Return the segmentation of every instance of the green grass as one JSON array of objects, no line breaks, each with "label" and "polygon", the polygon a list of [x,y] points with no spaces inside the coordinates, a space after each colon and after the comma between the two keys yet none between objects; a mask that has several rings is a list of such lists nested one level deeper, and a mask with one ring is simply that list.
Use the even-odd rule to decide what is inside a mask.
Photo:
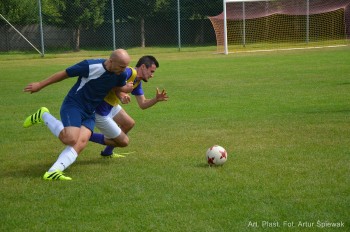
[{"label": "green grass", "polygon": [[[30,82],[42,79],[90,55],[85,53],[43,58],[38,58],[28,55],[11,55],[10,59],[0,57],[1,85],[0,144],[1,148],[0,165],[1,190],[0,231],[223,231],[350,231],[350,73],[350,47],[324,49],[231,54],[227,56],[203,52],[170,53],[146,51],[155,55],[161,62],[154,79],[144,86],[147,97],[154,97],[156,87],[167,89],[170,99],[144,111],[137,107],[135,99],[123,108],[136,120],[136,126],[130,133],[131,145],[119,151],[136,151],[125,159],[105,160],[98,157],[102,147],[91,142],[73,165],[65,173],[74,179],[70,182],[45,182],[41,178],[65,147],[49,131],[43,124],[26,129],[22,128],[24,118],[41,106],[47,106],[53,114],[59,117],[59,110],[62,100],[76,79],[69,80],[50,86],[38,93],[30,95],[22,92],[23,87]],[[229,154],[227,163],[223,167],[211,168],[205,164],[205,149],[217,143],[226,148]],[[322,229],[316,226],[318,222],[344,222],[346,227]],[[279,228],[262,227],[262,221],[279,222]],[[299,222],[315,223],[312,227],[298,227]],[[294,223],[294,227],[283,226],[284,221]],[[134,64],[141,53],[132,54]],[[258,228],[248,227],[250,223],[258,222]],[[100,56],[109,52],[95,52]]]}]

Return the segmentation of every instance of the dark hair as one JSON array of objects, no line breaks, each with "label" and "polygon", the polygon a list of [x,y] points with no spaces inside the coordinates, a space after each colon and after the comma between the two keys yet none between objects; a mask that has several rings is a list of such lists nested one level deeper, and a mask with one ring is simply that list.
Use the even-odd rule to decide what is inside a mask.
[{"label": "dark hair", "polygon": [[153,64],[155,64],[158,69],[159,65],[159,64],[155,57],[150,55],[146,55],[148,56],[142,56],[138,61],[136,65],[136,67],[140,67],[143,64],[145,64],[146,68],[148,68]]}]

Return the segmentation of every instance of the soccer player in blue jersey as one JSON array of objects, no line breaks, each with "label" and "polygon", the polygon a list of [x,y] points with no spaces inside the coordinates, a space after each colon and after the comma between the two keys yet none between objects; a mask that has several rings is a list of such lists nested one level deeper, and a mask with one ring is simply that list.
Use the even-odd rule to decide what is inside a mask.
[{"label": "soccer player in blue jersey", "polygon": [[67,145],[51,168],[44,174],[43,179],[48,180],[71,180],[71,178],[64,175],[63,171],[75,161],[78,155],[85,147],[92,133],[95,123],[95,109],[103,100],[108,93],[112,89],[117,92],[124,91],[128,92],[132,90],[132,85],[126,86],[126,74],[125,70],[130,61],[130,57],[126,51],[122,49],[118,49],[113,51],[109,59],[91,59],[82,61],[62,71],[56,73],[43,81],[30,83],[24,89],[25,92],[35,93],[47,86],[65,79],[78,76],[78,80],[68,93],[63,102],[60,111],[61,121],[57,120],[54,116],[50,114],[48,108],[42,107],[35,113],[26,118],[23,125],[26,128],[43,121],[53,134],[60,139],[63,144]]},{"label": "soccer player in blue jersey", "polygon": [[[105,149],[100,153],[104,157],[115,158],[122,157],[124,156],[113,152],[115,147],[124,147],[128,145],[129,141],[126,135],[134,126],[135,122],[119,104],[119,101],[114,92],[110,92],[105,99],[96,109],[96,127],[100,130],[102,134],[94,133],[89,140],[103,145],[107,145]],[[154,56],[142,56],[137,63],[135,69],[129,67],[125,70],[128,74],[128,80],[126,81],[133,83],[133,89],[131,94],[134,95],[141,109],[146,109],[154,105],[160,101],[166,101],[168,98],[167,94],[165,90],[161,91],[157,88],[155,97],[151,99],[147,99],[144,95],[144,92],[142,86],[142,81],[147,83],[149,79],[153,77],[156,70],[160,65]],[[127,93],[123,99],[124,100],[129,101]]]}]

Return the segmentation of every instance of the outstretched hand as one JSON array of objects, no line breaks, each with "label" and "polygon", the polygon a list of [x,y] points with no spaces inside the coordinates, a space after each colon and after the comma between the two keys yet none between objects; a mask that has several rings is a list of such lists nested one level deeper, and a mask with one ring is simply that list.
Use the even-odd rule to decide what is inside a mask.
[{"label": "outstretched hand", "polygon": [[166,101],[168,100],[168,96],[166,91],[164,88],[160,93],[160,91],[157,87],[156,92],[156,97],[157,101]]},{"label": "outstretched hand", "polygon": [[28,92],[33,93],[38,92],[41,88],[40,83],[38,82],[34,82],[29,84],[23,89],[24,92]]}]

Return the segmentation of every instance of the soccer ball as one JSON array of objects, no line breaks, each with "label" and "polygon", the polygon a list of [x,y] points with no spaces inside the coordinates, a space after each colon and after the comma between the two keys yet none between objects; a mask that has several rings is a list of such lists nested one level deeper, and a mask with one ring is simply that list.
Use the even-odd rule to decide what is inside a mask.
[{"label": "soccer ball", "polygon": [[206,155],[207,163],[210,165],[222,165],[226,162],[227,158],[227,154],[226,150],[222,147],[218,145],[214,145],[207,150]]}]

